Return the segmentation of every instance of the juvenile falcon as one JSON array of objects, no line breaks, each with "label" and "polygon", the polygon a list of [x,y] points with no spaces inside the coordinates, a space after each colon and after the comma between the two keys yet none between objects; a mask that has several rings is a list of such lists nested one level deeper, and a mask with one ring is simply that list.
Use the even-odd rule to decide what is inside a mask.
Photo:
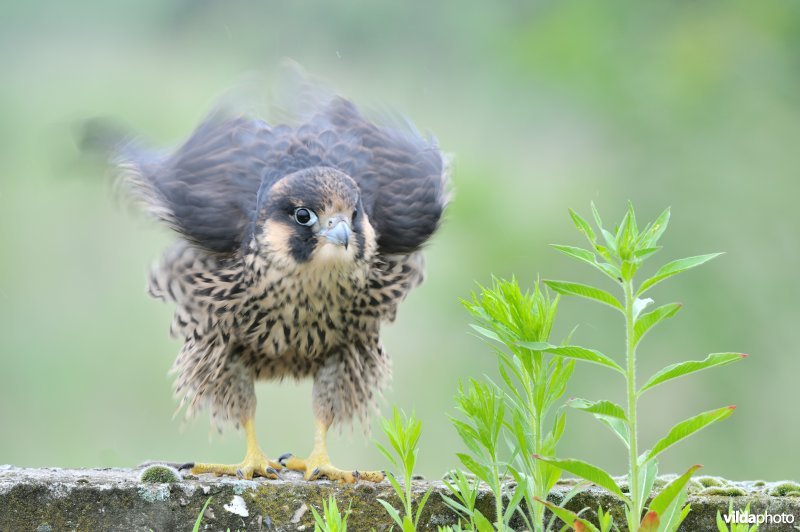
[{"label": "juvenile falcon", "polygon": [[[383,472],[341,470],[330,464],[325,437],[331,424],[366,418],[390,372],[389,360],[380,340],[381,322],[393,320],[399,303],[423,280],[422,247],[438,227],[446,202],[447,166],[435,140],[423,138],[408,121],[375,122],[365,118],[350,100],[323,92],[304,81],[299,85],[298,106],[288,123],[276,126],[249,116],[215,111],[171,154],[149,151],[129,142],[118,149],[115,160],[122,184],[148,212],[177,232],[177,241],[168,248],[149,276],[149,295],[176,304],[170,333],[185,342],[174,364],[176,394],[189,415],[208,407],[215,425],[233,424],[244,428],[248,447],[242,463],[230,465],[190,463],[191,473],[275,477],[282,467],[304,471],[306,480],[323,477],[344,482],[383,480]],[[254,380],[280,380],[286,377],[313,378],[314,446],[306,459],[285,455],[276,461],[266,457],[257,441],[253,420],[256,407]]]}]

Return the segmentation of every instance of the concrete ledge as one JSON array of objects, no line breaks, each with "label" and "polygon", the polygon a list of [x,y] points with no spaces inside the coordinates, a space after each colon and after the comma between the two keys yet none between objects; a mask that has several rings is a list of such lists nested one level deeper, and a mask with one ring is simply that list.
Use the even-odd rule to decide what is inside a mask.
[{"label": "concrete ledge", "polygon": [[[400,507],[389,483],[342,486],[328,481],[306,482],[295,472],[283,472],[281,481],[259,479],[251,481],[202,475],[198,477],[188,476],[177,483],[143,483],[139,481],[140,470],[120,469],[27,469],[0,465],[0,531],[51,531],[74,530],[155,531],[190,530],[206,500],[212,498],[203,520],[203,530],[239,530],[312,531],[314,527],[310,507],[320,508],[323,500],[334,493],[343,508],[351,507],[349,529],[354,531],[389,530],[392,522],[377,499],[382,498]],[[779,483],[731,482],[719,479],[707,479],[702,483],[695,483],[690,498],[692,510],[682,529],[689,531],[714,531],[717,510],[725,514],[732,499],[735,509],[743,510],[749,502],[753,513],[788,514],[800,525],[800,496],[777,494],[792,492],[792,486]],[[616,522],[622,526],[621,509],[617,500],[599,488],[589,488],[566,506],[575,511],[587,507],[595,510],[599,504],[614,511]],[[435,530],[437,526],[455,523],[456,517],[434,493],[430,498],[422,519],[421,530]],[[439,481],[415,481],[414,491],[418,498],[432,485],[436,493],[447,493]],[[556,503],[575,485],[571,481],[560,482],[550,496]],[[482,491],[477,506],[490,517],[493,504],[491,494]],[[761,530],[794,530],[792,525],[783,524],[775,526],[762,525]]]}]

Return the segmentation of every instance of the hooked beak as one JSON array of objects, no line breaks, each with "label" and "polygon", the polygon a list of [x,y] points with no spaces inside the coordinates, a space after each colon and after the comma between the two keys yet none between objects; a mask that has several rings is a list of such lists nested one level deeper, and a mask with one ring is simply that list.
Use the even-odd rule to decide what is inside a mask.
[{"label": "hooked beak", "polygon": [[326,225],[327,227],[319,232],[320,235],[325,237],[329,241],[334,244],[343,246],[346,250],[349,244],[349,240],[352,233],[347,217],[336,215],[330,218]]}]

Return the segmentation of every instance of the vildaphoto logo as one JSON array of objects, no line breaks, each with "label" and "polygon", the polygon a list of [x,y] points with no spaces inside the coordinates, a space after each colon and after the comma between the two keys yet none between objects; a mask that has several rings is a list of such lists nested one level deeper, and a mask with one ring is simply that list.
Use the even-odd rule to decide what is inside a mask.
[{"label": "vildaphoto logo", "polygon": [[765,512],[760,514],[756,514],[745,511],[736,510],[732,513],[728,513],[722,516],[726,524],[788,524],[793,524],[795,520],[795,515],[788,513],[778,513],[772,514]]}]

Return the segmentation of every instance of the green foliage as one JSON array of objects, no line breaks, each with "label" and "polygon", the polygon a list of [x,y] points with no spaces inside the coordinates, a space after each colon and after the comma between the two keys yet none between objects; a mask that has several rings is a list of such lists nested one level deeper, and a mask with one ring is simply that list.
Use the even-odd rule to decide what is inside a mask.
[{"label": "green foliage", "polygon": [[213,497],[209,497],[204,504],[199,514],[198,515],[193,527],[192,532],[199,532],[201,524],[204,513],[205,512]]},{"label": "green foliage", "polygon": [[469,530],[482,530],[488,522],[490,532],[493,528],[491,524],[479,510],[475,508],[480,482],[474,475],[470,476],[459,470],[453,470],[442,481],[454,497],[450,497],[442,495],[444,502],[451,508],[456,511],[461,518],[465,520],[465,524]]},{"label": "green foliage", "polygon": [[[557,250],[600,271],[621,288],[621,299],[600,288],[574,282],[547,280],[546,285],[559,294],[592,300],[619,310],[624,317],[626,353],[624,368],[609,357],[597,351],[578,346],[527,345],[569,360],[582,360],[614,369],[626,376],[627,410],[609,401],[571,400],[569,406],[591,414],[612,430],[627,447],[629,455],[629,495],[625,494],[608,473],[598,467],[579,460],[538,457],[541,461],[569,472],[605,488],[625,502],[628,530],[675,531],[691,509],[685,504],[688,481],[699,466],[694,466],[661,490],[651,502],[647,512],[643,515],[645,503],[652,489],[657,471],[657,456],[670,447],[698,431],[731,415],[735,407],[727,406],[699,414],[677,424],[649,450],[639,455],[637,400],[642,393],[669,380],[742,359],[745,355],[734,353],[715,353],[700,361],[690,361],[668,366],[650,377],[640,389],[636,389],[636,355],[639,344],[651,329],[680,310],[680,303],[668,303],[648,312],[643,312],[654,300],[640,297],[653,286],[671,277],[703,264],[721,254],[710,254],[671,261],[656,271],[655,275],[635,286],[636,275],[642,263],[660,250],[658,243],[668,224],[670,213],[668,208],[652,223],[640,230],[631,203],[620,223],[612,231],[606,229],[596,208],[592,203],[592,214],[598,231],[572,209],[570,215],[576,227],[587,239],[591,249],[557,245]],[[561,520],[577,529],[594,530],[567,513],[554,511]],[[548,507],[552,506],[541,497],[538,501]]]},{"label": "green foliage", "polygon": [[[543,351],[561,349],[548,341],[558,306],[558,295],[554,298],[536,282],[533,291],[522,292],[516,280],[494,279],[491,288],[482,287],[464,305],[477,321],[472,326],[479,335],[492,342],[497,359],[501,382],[470,380],[466,386],[462,384],[456,397],[457,407],[464,418],[451,420],[469,452],[457,455],[464,467],[493,491],[495,503],[495,528],[506,531],[512,518],[518,512],[530,530],[545,530],[544,508],[534,502],[537,498],[544,499],[560,476],[560,470],[550,464],[534,459],[535,454],[552,455],[565,427],[565,413],[562,407],[552,412],[556,402],[562,397],[573,371],[574,359],[583,359],[614,367],[615,363],[590,350],[573,349],[558,356],[546,356]],[[447,485],[455,496],[444,500],[463,516],[471,529],[485,529],[485,516],[470,506],[468,496],[476,487],[455,476],[453,482]],[[516,489],[509,493],[506,480],[509,475],[516,481]],[[580,286],[568,286],[578,294]],[[519,504],[524,500],[527,511]]]},{"label": "green foliage", "polygon": [[334,496],[330,495],[327,501],[323,501],[323,513],[322,517],[312,506],[311,508],[315,523],[314,532],[347,532],[347,520],[350,513],[350,507],[343,516],[338,507],[337,502]]},{"label": "green foliage", "polygon": [[415,513],[413,509],[413,500],[411,492],[411,481],[418,452],[418,443],[421,432],[421,421],[417,419],[414,413],[409,416],[395,408],[391,419],[382,419],[383,432],[389,440],[392,451],[376,441],[376,445],[381,452],[394,466],[402,469],[403,473],[402,486],[393,473],[387,473],[387,478],[393,487],[403,506],[403,515],[387,501],[378,499],[398,526],[405,532],[412,532],[416,530],[424,507],[431,493],[431,488],[423,496],[417,505]]}]

